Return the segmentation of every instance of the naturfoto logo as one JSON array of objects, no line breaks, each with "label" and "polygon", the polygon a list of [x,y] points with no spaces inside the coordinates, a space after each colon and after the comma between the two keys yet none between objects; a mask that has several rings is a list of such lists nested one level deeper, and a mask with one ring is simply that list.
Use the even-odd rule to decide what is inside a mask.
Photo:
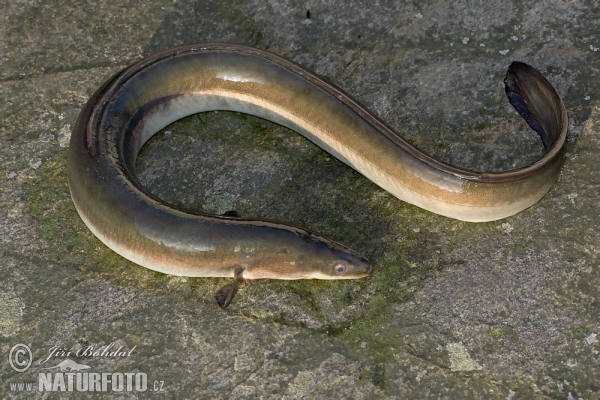
[{"label": "naturfoto logo", "polygon": [[[136,347],[128,348],[111,343],[101,347],[88,346],[84,348],[74,349],[58,346],[51,347],[46,357],[35,365],[40,365],[39,369],[44,370],[37,373],[37,382],[10,382],[10,392],[105,392],[109,391],[118,392],[143,392],[149,390],[153,392],[165,392],[164,381],[153,381],[149,389],[147,374],[143,372],[94,372],[92,367],[87,363],[93,364],[94,358],[117,358],[128,357],[132,355]],[[9,356],[9,363],[16,372],[24,372],[32,366],[33,355],[28,345],[18,344],[11,349]],[[85,362],[79,362],[72,359],[76,357],[84,358]]]},{"label": "naturfoto logo", "polygon": [[147,374],[142,372],[135,373],[131,372],[125,373],[117,372],[107,373],[85,372],[78,372],[80,371],[90,369],[90,366],[79,364],[71,360],[67,359],[56,365],[47,369],[59,368],[61,372],[40,372],[38,375],[38,391],[57,392],[105,392],[110,390],[115,392],[132,391],[142,392],[147,390]]}]

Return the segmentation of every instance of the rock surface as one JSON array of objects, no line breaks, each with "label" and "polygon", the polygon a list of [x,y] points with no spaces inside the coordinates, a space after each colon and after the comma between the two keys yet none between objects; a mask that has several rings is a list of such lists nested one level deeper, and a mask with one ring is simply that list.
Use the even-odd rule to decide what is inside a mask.
[{"label": "rock surface", "polygon": [[[68,358],[97,372],[142,372],[148,375],[148,390],[168,398],[516,398],[599,399],[599,340],[600,174],[597,167],[600,150],[600,7],[584,1],[515,1],[340,2],[155,0],[34,2],[18,0],[0,4],[0,342],[0,386],[4,397],[31,398],[15,384],[31,382],[38,391],[38,374]],[[553,189],[537,205],[513,217],[492,223],[469,224],[438,216],[399,201],[295,133],[254,117],[222,112],[189,117],[161,131],[147,145],[137,161],[140,178],[157,196],[190,210],[218,213],[233,209],[244,215],[280,220],[307,227],[356,248],[373,261],[375,272],[369,279],[348,282],[264,281],[243,285],[230,309],[219,310],[212,296],[227,280],[172,277],[145,270],[110,252],[86,229],[71,203],[66,180],[66,154],[70,130],[84,102],[105,79],[138,58],[175,45],[213,41],[242,43],[278,53],[320,74],[350,93],[415,145],[445,161],[473,169],[496,170],[525,165],[540,156],[543,147],[504,98],[502,79],[511,60],[526,61],[542,71],[563,97],[570,119],[568,154],[561,177]],[[32,366],[25,372],[16,372],[7,360],[15,344],[25,344],[32,350]],[[126,354],[74,356],[76,350],[120,348]],[[141,395],[107,390],[108,399]]]}]

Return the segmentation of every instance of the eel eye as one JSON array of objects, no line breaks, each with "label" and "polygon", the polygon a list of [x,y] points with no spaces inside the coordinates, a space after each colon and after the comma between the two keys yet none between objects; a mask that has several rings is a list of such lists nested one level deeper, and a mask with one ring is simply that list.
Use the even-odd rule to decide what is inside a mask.
[{"label": "eel eye", "polygon": [[347,269],[345,265],[341,264],[336,264],[334,268],[334,272],[337,274],[341,274],[345,273]]}]

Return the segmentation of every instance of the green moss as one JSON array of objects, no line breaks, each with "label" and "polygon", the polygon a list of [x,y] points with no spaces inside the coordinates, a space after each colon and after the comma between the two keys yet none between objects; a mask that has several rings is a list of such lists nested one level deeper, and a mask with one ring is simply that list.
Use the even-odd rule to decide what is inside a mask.
[{"label": "green moss", "polygon": [[[255,151],[259,150],[272,151],[276,146],[278,151],[285,151],[286,147],[282,146],[277,147],[282,141],[296,139],[297,134],[291,135],[286,135],[281,132],[282,127],[266,120],[245,114],[234,112],[221,111],[217,112],[207,112],[193,115],[177,121],[157,133],[155,138],[147,143],[143,152],[149,147],[159,146],[163,141],[182,140],[189,138],[205,141],[213,140],[232,145],[239,149]],[[171,135],[165,135],[165,132],[171,132]]]},{"label": "green moss", "polygon": [[[115,280],[126,285],[136,285],[160,287],[172,277],[143,268],[123,258],[109,249],[92,234],[80,218],[71,200],[68,186],[66,168],[67,151],[62,151],[44,163],[35,176],[31,176],[24,185],[27,198],[27,213],[32,220],[36,221],[35,225],[38,233],[45,241],[54,244],[49,249],[46,258],[62,264],[68,264],[89,276],[98,276],[104,279]],[[135,273],[131,273],[131,269],[135,269]],[[80,278],[85,275],[77,274]]]},{"label": "green moss", "polygon": [[482,131],[490,128],[491,126],[489,123],[483,122],[474,126],[473,129],[477,131]]},{"label": "green moss", "polygon": [[99,242],[87,229],[79,217],[71,201],[67,180],[66,167],[67,151],[58,153],[51,159],[44,163],[38,174],[30,178],[24,185],[28,200],[27,205],[28,214],[33,220],[37,221],[36,226],[40,235],[46,240],[54,243],[57,260],[75,261],[84,264],[84,260],[91,254],[100,253],[104,261],[113,264],[118,264],[118,256],[112,257],[97,251]]}]

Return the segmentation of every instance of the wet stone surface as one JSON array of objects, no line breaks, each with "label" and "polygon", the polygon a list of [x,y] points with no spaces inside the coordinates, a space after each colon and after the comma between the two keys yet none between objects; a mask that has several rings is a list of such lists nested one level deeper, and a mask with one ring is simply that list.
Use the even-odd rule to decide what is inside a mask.
[{"label": "wet stone surface", "polygon": [[[89,366],[90,373],[147,373],[148,393],[105,391],[104,398],[148,397],[150,392],[169,398],[522,398],[599,399],[599,227],[600,91],[597,86],[600,70],[600,7],[584,1],[416,2],[340,3],[133,0],[122,2],[5,2],[0,5],[0,350],[0,388],[3,398],[47,398],[38,389],[39,373],[59,374],[59,369],[41,370],[67,359]],[[259,281],[242,285],[230,309],[220,310],[212,296],[228,279],[194,279],[163,275],[135,265],[114,254],[88,231],[72,205],[65,175],[69,133],[84,102],[106,78],[142,56],[177,45],[203,42],[234,42],[272,51],[311,69],[352,95],[416,146],[447,162],[478,170],[500,170],[526,165],[541,156],[543,146],[505,99],[502,81],[512,59],[530,63],[546,75],[564,99],[570,119],[567,157],[559,181],[538,204],[513,217],[491,223],[470,224],[438,216],[399,201],[294,132],[255,117],[229,112],[210,112],[185,118],[159,132],[144,148],[137,161],[139,179],[155,195],[185,210],[214,213],[236,210],[244,216],[266,218],[304,226],[359,250],[374,263],[374,275],[360,281]],[[16,344],[26,344],[32,350],[32,366],[25,372],[16,372],[7,360]],[[75,391],[53,394],[76,398],[92,395]],[[19,389],[18,383],[33,383],[34,394]]]}]

